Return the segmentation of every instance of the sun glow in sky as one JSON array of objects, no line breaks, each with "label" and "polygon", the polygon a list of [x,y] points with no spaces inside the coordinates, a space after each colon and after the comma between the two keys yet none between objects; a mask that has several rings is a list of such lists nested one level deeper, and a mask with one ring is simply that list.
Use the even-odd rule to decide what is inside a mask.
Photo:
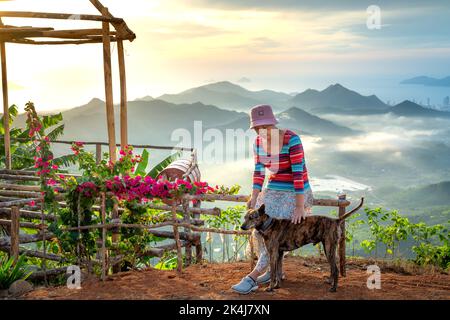
[{"label": "sun glow in sky", "polygon": [[[320,1],[315,5],[300,1],[247,1],[248,6],[239,1],[177,0],[131,0],[123,1],[103,0],[102,2],[115,16],[124,18],[138,37],[133,43],[126,43],[126,57],[129,100],[148,95],[155,97],[165,93],[174,93],[210,82],[228,80],[237,83],[244,77],[251,80],[244,85],[250,89],[268,88],[287,92],[304,90],[309,87],[322,87],[332,82],[347,81],[370,82],[373,78],[398,76],[399,79],[424,73],[431,76],[445,76],[442,70],[450,70],[450,38],[447,23],[450,6],[440,1],[429,1],[419,7],[412,5],[415,1],[401,2],[396,7],[388,3],[381,5],[383,26],[382,30],[367,30],[367,4],[362,1],[349,1],[350,5],[339,7],[338,2]],[[84,104],[94,97],[104,98],[102,49],[100,44],[55,46],[31,46],[7,44],[8,71],[11,103],[15,103],[22,107],[26,101],[33,100],[40,110],[61,109]],[[61,12],[99,14],[88,0],[14,0],[0,2],[0,10]],[[4,24],[43,26],[49,26],[61,29],[100,27],[100,23],[54,20],[3,18]],[[119,89],[117,69],[113,69],[116,101]],[[113,43],[113,63],[117,64],[117,51]],[[433,27],[428,26],[432,15]]]}]

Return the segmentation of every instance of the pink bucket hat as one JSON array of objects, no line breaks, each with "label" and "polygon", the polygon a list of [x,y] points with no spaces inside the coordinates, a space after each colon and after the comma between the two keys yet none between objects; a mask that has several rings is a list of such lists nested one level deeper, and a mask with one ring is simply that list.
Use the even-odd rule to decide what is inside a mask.
[{"label": "pink bucket hat", "polygon": [[257,105],[252,108],[250,112],[250,128],[252,129],[255,127],[265,125],[274,125],[278,123],[273,113],[272,108],[270,105]]}]

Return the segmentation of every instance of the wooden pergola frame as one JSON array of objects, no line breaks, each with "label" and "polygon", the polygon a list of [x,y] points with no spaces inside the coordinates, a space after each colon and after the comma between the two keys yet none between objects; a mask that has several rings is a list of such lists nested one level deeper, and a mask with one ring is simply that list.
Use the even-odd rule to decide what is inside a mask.
[{"label": "wooden pergola frame", "polygon": [[[122,147],[128,144],[127,115],[127,103],[126,80],[124,51],[123,40],[133,41],[137,36],[128,27],[123,19],[114,17],[98,0],[89,0],[102,15],[74,14],[14,11],[0,11],[0,46],[2,77],[2,81],[5,140],[5,161],[6,169],[11,169],[9,114],[6,53],[6,43],[42,45],[84,44],[93,43],[103,43],[103,49],[105,93],[109,151],[111,161],[116,161],[116,146],[111,64],[111,42],[117,42],[120,80],[120,143]],[[1,17],[56,19],[91,21],[102,22],[102,28],[96,29],[55,30],[51,27],[45,28],[40,27],[4,25]],[[41,40],[37,41],[33,38],[51,38],[55,40]],[[110,31],[110,24],[114,27],[115,31]]]}]

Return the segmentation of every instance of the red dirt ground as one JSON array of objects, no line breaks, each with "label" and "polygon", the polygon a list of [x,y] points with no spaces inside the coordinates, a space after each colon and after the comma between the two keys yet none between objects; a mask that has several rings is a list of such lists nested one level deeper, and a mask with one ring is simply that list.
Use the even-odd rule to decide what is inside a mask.
[{"label": "red dirt ground", "polygon": [[287,257],[284,263],[284,269],[287,279],[282,283],[282,287],[274,292],[265,292],[262,286],[256,292],[245,296],[234,293],[229,287],[241,279],[249,270],[250,266],[248,262],[195,265],[186,268],[180,276],[174,271],[163,271],[152,269],[120,273],[110,276],[106,281],[90,280],[83,283],[81,290],[71,290],[65,287],[47,288],[39,288],[22,297],[26,299],[218,299],[264,299],[360,299],[443,299],[450,300],[450,275],[437,272],[416,274],[398,273],[389,268],[381,267],[381,290],[369,290],[366,286],[368,275],[365,268],[367,262],[357,261],[349,261],[347,265],[347,277],[339,277],[339,285],[336,293],[328,292],[329,285],[324,282],[324,278],[329,275],[328,267],[325,262],[314,259],[305,259],[297,257]]}]

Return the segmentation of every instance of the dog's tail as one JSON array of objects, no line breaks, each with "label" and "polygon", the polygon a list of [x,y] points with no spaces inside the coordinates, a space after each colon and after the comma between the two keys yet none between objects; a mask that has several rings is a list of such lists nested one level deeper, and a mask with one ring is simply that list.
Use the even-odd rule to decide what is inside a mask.
[{"label": "dog's tail", "polygon": [[364,202],[364,197],[362,197],[361,200],[360,204],[358,206],[347,213],[346,213],[341,217],[338,218],[339,222],[341,222],[343,221],[357,211],[361,208]]}]

